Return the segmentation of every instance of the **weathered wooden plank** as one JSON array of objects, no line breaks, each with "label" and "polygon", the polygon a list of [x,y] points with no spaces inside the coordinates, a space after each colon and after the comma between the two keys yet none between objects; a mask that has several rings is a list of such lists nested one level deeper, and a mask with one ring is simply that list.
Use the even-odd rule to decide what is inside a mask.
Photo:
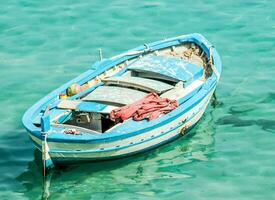
[{"label": "weathered wooden plank", "polygon": [[147,78],[149,73],[153,73],[161,75],[163,77],[170,78],[187,82],[196,79],[201,76],[203,75],[203,67],[199,66],[197,66],[189,62],[179,58],[163,56],[157,56],[151,55],[140,59],[129,66],[129,70],[132,70],[140,72],[146,72],[147,74]]},{"label": "weathered wooden plank", "polygon": [[112,77],[104,79],[105,84],[119,85],[133,87],[146,91],[151,92],[162,93],[168,90],[173,88],[173,86],[163,82],[155,80],[137,77],[126,76],[123,76],[119,77]]},{"label": "weathered wooden plank", "polygon": [[112,105],[116,104],[120,105],[124,105],[132,103],[144,97],[147,93],[137,90],[127,88],[112,86],[101,86],[97,88],[83,99],[85,101],[94,101],[108,104]]}]

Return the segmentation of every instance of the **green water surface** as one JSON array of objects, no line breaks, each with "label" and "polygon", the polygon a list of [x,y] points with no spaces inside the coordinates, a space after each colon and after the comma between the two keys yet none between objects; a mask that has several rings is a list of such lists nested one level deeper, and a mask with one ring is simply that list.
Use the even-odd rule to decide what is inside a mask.
[{"label": "green water surface", "polygon": [[[275,12],[275,1],[267,0],[171,0],[167,1],[101,0],[58,1],[52,0],[43,1],[29,0],[2,0],[0,6],[0,126],[0,199],[41,199],[42,195],[51,199],[188,199],[196,200],[201,199],[267,200],[275,199]],[[102,47],[105,58],[145,43],[192,32],[200,32],[215,45],[221,56],[223,63],[223,71],[221,81],[217,89],[218,104],[209,106],[202,120],[192,131],[190,137],[181,139],[144,154],[120,160],[74,166],[60,170],[54,170],[50,175],[44,190],[42,186],[42,170],[39,160],[40,155],[35,151],[21,123],[21,118],[26,109],[52,90],[86,70],[98,59],[97,49]]]}]

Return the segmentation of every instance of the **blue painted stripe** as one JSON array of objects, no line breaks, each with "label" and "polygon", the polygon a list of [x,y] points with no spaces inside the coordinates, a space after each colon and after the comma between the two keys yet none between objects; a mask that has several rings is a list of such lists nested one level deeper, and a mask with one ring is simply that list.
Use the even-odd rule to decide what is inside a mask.
[{"label": "blue painted stripe", "polygon": [[149,142],[160,137],[164,136],[177,129],[184,124],[183,123],[182,121],[181,123],[171,129],[168,130],[170,131],[162,132],[162,133],[157,135],[152,138],[149,138],[144,140],[131,143],[124,145],[116,146],[108,148],[97,149],[89,150],[66,150],[50,149],[49,153],[65,153],[63,154],[70,153],[80,153],[78,154],[85,153],[98,153],[111,151],[125,149],[134,146]]},{"label": "blue painted stripe", "polygon": [[145,152],[150,151],[148,150],[156,149],[156,148],[173,141],[179,138],[180,137],[185,137],[188,135],[192,128],[193,128],[197,125],[198,121],[197,123],[190,127],[186,130],[186,134],[183,135],[181,134],[176,135],[172,137],[167,140],[161,142],[155,145],[145,148],[141,150],[116,156],[108,157],[102,157],[90,158],[72,157],[65,157],[67,158],[61,157],[57,157],[51,159],[57,164],[64,164],[72,162],[79,162],[84,161],[82,162],[93,161],[97,161],[110,160],[117,159],[125,157],[127,157]]}]

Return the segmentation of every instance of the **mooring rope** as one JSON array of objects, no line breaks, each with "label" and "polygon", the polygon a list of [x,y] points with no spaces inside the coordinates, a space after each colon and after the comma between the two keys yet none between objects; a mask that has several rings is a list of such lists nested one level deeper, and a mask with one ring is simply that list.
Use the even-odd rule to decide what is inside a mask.
[{"label": "mooring rope", "polygon": [[216,76],[219,81],[220,75],[220,74],[216,68],[213,62],[212,50],[214,46],[211,46],[209,49],[209,59],[210,65],[212,69],[212,70]]}]

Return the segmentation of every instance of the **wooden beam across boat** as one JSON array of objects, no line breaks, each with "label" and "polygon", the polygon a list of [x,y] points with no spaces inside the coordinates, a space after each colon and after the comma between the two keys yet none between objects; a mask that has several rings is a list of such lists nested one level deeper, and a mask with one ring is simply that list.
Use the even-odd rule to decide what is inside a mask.
[{"label": "wooden beam across boat", "polygon": [[74,100],[62,100],[57,106],[57,108],[62,109],[74,110],[86,112],[90,112],[105,113],[109,113],[114,109],[118,107],[114,106],[99,103],[90,101]]},{"label": "wooden beam across boat", "polygon": [[173,85],[172,85],[159,81],[145,78],[128,76],[123,76],[119,77],[111,77],[103,79],[103,83],[104,81],[106,85],[117,85],[129,87],[133,87],[139,89],[149,92],[155,92],[159,94],[169,90],[173,88]]},{"label": "wooden beam across boat", "polygon": [[137,90],[128,88],[112,86],[100,86],[97,88],[92,92],[84,98],[81,100],[87,101],[91,101],[105,104],[118,106],[130,104],[137,101],[141,99],[145,96],[148,95],[146,94],[148,93]]}]

